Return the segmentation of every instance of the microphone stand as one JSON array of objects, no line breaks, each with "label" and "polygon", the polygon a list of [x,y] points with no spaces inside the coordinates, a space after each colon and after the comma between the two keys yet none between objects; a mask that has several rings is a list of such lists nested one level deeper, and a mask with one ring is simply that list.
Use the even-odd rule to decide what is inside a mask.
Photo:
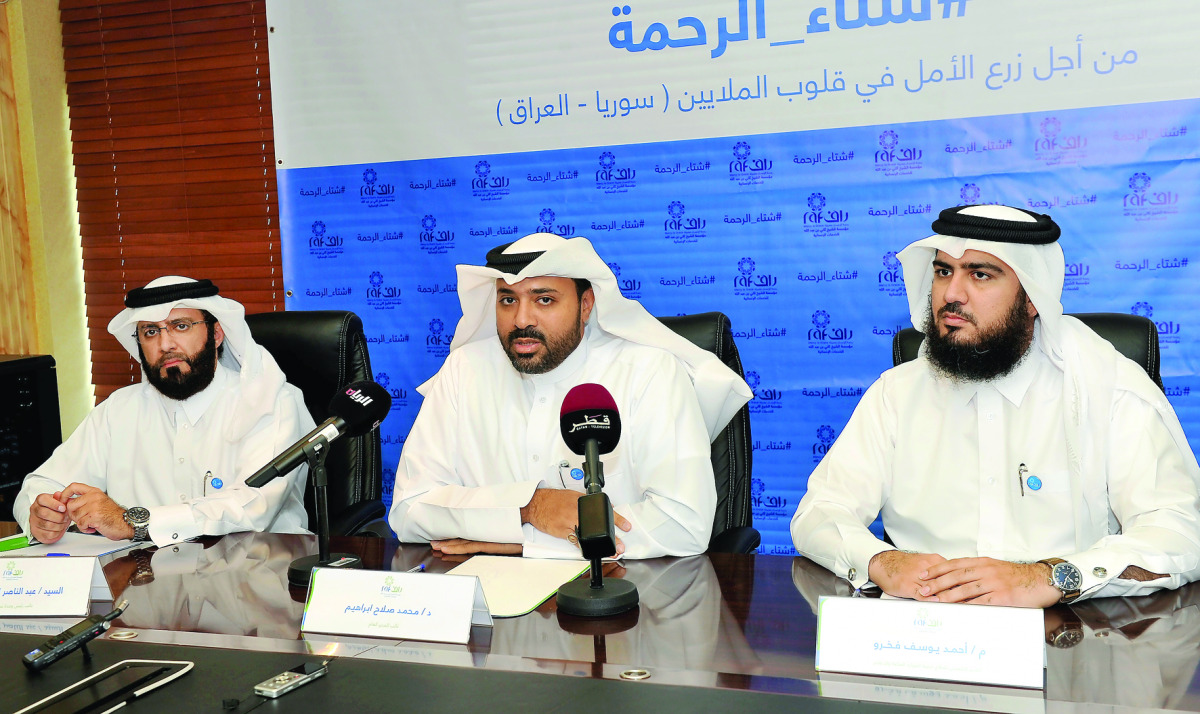
[{"label": "microphone stand", "polygon": [[316,567],[363,568],[360,557],[346,553],[336,553],[331,555],[329,551],[330,543],[327,489],[328,481],[325,462],[329,449],[328,443],[323,439],[317,439],[304,445],[303,450],[306,457],[310,476],[314,489],[319,554],[303,556],[292,561],[288,570],[288,583],[295,587],[308,589],[311,579],[311,571]]},{"label": "microphone stand", "polygon": [[617,578],[604,578],[602,571],[603,558],[616,554],[615,529],[610,501],[603,491],[603,465],[599,459],[599,448],[596,439],[589,439],[585,444],[585,469],[587,495],[579,499],[579,528],[581,548],[591,555],[590,581],[574,580],[559,587],[556,600],[559,611],[570,615],[594,617],[615,615],[636,607],[639,601],[636,585],[629,581]]}]

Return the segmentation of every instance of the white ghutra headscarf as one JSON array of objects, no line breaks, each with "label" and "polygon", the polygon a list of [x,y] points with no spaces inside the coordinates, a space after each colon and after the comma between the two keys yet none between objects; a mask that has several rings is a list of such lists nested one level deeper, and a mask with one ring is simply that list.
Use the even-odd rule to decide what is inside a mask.
[{"label": "white ghutra headscarf", "polygon": [[[684,364],[692,381],[711,441],[753,395],[746,383],[715,356],[667,328],[638,303],[622,296],[615,276],[585,237],[566,239],[553,234],[536,233],[492,251],[488,256],[489,266],[457,265],[458,293],[463,315],[458,324],[451,346],[452,351],[475,341],[498,338],[495,319],[496,279],[502,279],[511,285],[530,277],[550,276],[589,280],[595,296],[595,303],[588,321],[588,329],[597,329],[631,342],[663,349],[671,353]],[[424,395],[439,375],[435,375],[417,389]]]}]

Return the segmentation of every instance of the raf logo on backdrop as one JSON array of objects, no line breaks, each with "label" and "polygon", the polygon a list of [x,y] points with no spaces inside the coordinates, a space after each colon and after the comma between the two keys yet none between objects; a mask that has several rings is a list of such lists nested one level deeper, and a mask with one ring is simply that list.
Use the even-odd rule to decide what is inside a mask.
[{"label": "raf logo on backdrop", "polygon": [[636,169],[616,166],[617,162],[615,155],[610,151],[603,151],[598,158],[599,167],[595,173],[596,190],[601,190],[606,194],[627,193],[629,189],[636,187]]},{"label": "raf logo on backdrop", "polygon": [[812,444],[813,463],[815,464],[821,461],[835,441],[836,434],[834,429],[829,425],[820,425],[816,432],[816,441]]},{"label": "raf logo on backdrop", "polygon": [[811,321],[814,328],[808,330],[807,336],[809,343],[809,348],[820,354],[843,354],[853,348],[853,330],[845,327],[835,327],[831,316],[826,310],[816,310],[812,315]]},{"label": "raf logo on backdrop", "polygon": [[997,201],[986,201],[982,200],[982,191],[978,185],[974,183],[965,183],[960,189],[960,205],[1004,205]]},{"label": "raf logo on backdrop", "polygon": [[845,210],[837,210],[829,208],[826,199],[823,194],[815,192],[810,194],[807,200],[808,211],[803,214],[804,232],[814,237],[837,237],[849,229],[849,212]]},{"label": "raf logo on backdrop", "polygon": [[685,204],[677,200],[673,200],[668,204],[667,209],[668,218],[664,222],[664,237],[669,239],[676,244],[696,243],[707,235],[705,231],[707,221],[703,218],[694,216],[688,217]]},{"label": "raf logo on backdrop", "polygon": [[367,300],[367,305],[379,311],[390,311],[402,303],[401,296],[401,289],[397,286],[389,285],[380,271],[373,271],[368,277]]},{"label": "raf logo on backdrop", "polygon": [[779,390],[763,387],[759,374],[755,371],[745,372],[745,380],[755,397],[749,402],[750,414],[772,414],[782,408],[782,394]]},{"label": "raf logo on backdrop", "polygon": [[788,509],[788,498],[777,495],[768,495],[765,484],[761,479],[751,478],[751,503],[754,510],[753,517],[757,519],[770,521],[784,519],[791,520],[792,514]]},{"label": "raf logo on backdrop", "polygon": [[904,297],[906,293],[903,281],[900,262],[897,257],[895,251],[889,251],[883,255],[882,262],[883,269],[878,274],[878,290],[892,297]]},{"label": "raf logo on backdrop", "polygon": [[629,299],[636,300],[640,300],[642,284],[640,280],[629,277],[622,278],[620,265],[614,262],[607,263],[617,280],[618,286],[623,296]]},{"label": "raf logo on backdrop", "polygon": [[425,341],[426,349],[428,355],[445,358],[448,354],[455,334],[447,334],[445,331],[445,324],[440,318],[434,318],[430,320],[428,327],[428,334]]},{"label": "raf logo on backdrop", "polygon": [[733,160],[729,162],[729,180],[735,182],[741,186],[762,184],[772,178],[773,161],[768,158],[752,158],[752,149],[747,141],[738,141],[733,147]]},{"label": "raf logo on backdrop", "polygon": [[501,200],[512,192],[509,187],[510,181],[507,177],[500,175],[491,175],[492,169],[489,162],[485,160],[479,160],[474,167],[474,177],[471,181],[472,197],[485,201]]},{"label": "raf logo on backdrop", "polygon": [[429,255],[437,255],[444,254],[454,247],[455,235],[454,231],[443,228],[439,230],[437,219],[432,215],[427,214],[423,216],[420,223],[419,244],[423,252]]},{"label": "raf logo on backdrop", "polygon": [[1058,118],[1051,116],[1043,119],[1039,124],[1039,131],[1042,137],[1034,141],[1034,157],[1046,166],[1067,165],[1074,165],[1087,157],[1087,138],[1078,134],[1064,135],[1062,124]]},{"label": "raf logo on backdrop", "polygon": [[776,286],[778,281],[775,276],[767,273],[756,273],[756,263],[751,257],[742,257],[738,263],[738,275],[733,279],[734,295],[740,297],[745,301],[766,300],[778,294]]},{"label": "raf logo on backdrop", "polygon": [[1063,291],[1077,291],[1090,285],[1090,267],[1088,263],[1079,260],[1079,262],[1067,263],[1065,267],[1065,275]]},{"label": "raf logo on backdrop", "polygon": [[376,374],[374,381],[386,390],[392,396],[391,410],[393,411],[403,407],[407,407],[407,390],[399,387],[394,388],[390,386],[390,376],[385,372],[380,372]]},{"label": "raf logo on backdrop", "polygon": [[1145,172],[1135,172],[1127,182],[1129,192],[1123,196],[1123,215],[1136,221],[1145,221],[1162,220],[1168,216],[1179,213],[1179,194],[1171,191],[1152,190],[1153,179]]},{"label": "raf logo on backdrop", "polygon": [[342,254],[344,249],[343,240],[339,235],[329,233],[326,224],[322,221],[318,220],[313,222],[311,229],[312,234],[309,240],[309,250],[310,256],[320,259],[334,258]]},{"label": "raf logo on backdrop", "polygon": [[368,208],[376,208],[390,206],[395,200],[395,184],[379,182],[377,172],[372,168],[368,168],[363,172],[362,185],[359,190],[361,203]]},{"label": "raf logo on backdrop", "polygon": [[384,467],[382,475],[382,492],[381,497],[385,504],[389,505],[392,501],[395,479],[395,472],[393,468],[388,467]]},{"label": "raf logo on backdrop", "polygon": [[539,232],[556,234],[563,237],[570,237],[575,235],[576,229],[573,224],[556,222],[557,217],[555,211],[550,208],[544,208],[539,212],[538,219],[538,230]]},{"label": "raf logo on backdrop", "polygon": [[912,147],[901,147],[898,133],[888,128],[879,135],[878,142],[881,148],[874,152],[875,170],[887,177],[898,176],[908,176],[923,168],[922,158],[924,153],[921,149]]},{"label": "raf logo on backdrop", "polygon": [[1160,346],[1165,349],[1171,345],[1179,345],[1181,340],[1180,335],[1181,325],[1173,321],[1160,321],[1155,318],[1154,309],[1150,303],[1141,300],[1131,307],[1130,313],[1153,320],[1158,331]]}]

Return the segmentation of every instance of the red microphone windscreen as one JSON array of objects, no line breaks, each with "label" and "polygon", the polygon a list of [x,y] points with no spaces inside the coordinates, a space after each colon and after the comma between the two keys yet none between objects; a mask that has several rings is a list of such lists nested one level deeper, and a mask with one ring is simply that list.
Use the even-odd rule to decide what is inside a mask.
[{"label": "red microphone windscreen", "polygon": [[560,412],[560,416],[579,410],[588,410],[601,409],[617,411],[616,403],[609,391],[601,385],[592,383],[584,383],[576,386],[570,390],[564,398]]},{"label": "red microphone windscreen", "polygon": [[618,444],[621,432],[621,422],[615,401],[606,388],[598,384],[588,383],[573,387],[565,396],[560,412],[560,430],[565,443],[576,454],[584,454],[587,442],[595,440],[601,454],[610,453]]}]

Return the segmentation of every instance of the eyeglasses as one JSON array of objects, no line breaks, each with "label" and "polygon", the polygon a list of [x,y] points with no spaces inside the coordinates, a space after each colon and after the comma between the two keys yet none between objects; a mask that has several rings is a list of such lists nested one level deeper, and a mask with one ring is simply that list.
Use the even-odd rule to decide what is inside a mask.
[{"label": "eyeglasses", "polygon": [[208,320],[189,321],[187,320],[179,320],[170,322],[163,325],[148,325],[138,328],[134,335],[140,341],[144,343],[155,339],[162,332],[170,330],[177,335],[181,335],[185,334],[191,330],[193,326],[200,324],[206,324]]}]

